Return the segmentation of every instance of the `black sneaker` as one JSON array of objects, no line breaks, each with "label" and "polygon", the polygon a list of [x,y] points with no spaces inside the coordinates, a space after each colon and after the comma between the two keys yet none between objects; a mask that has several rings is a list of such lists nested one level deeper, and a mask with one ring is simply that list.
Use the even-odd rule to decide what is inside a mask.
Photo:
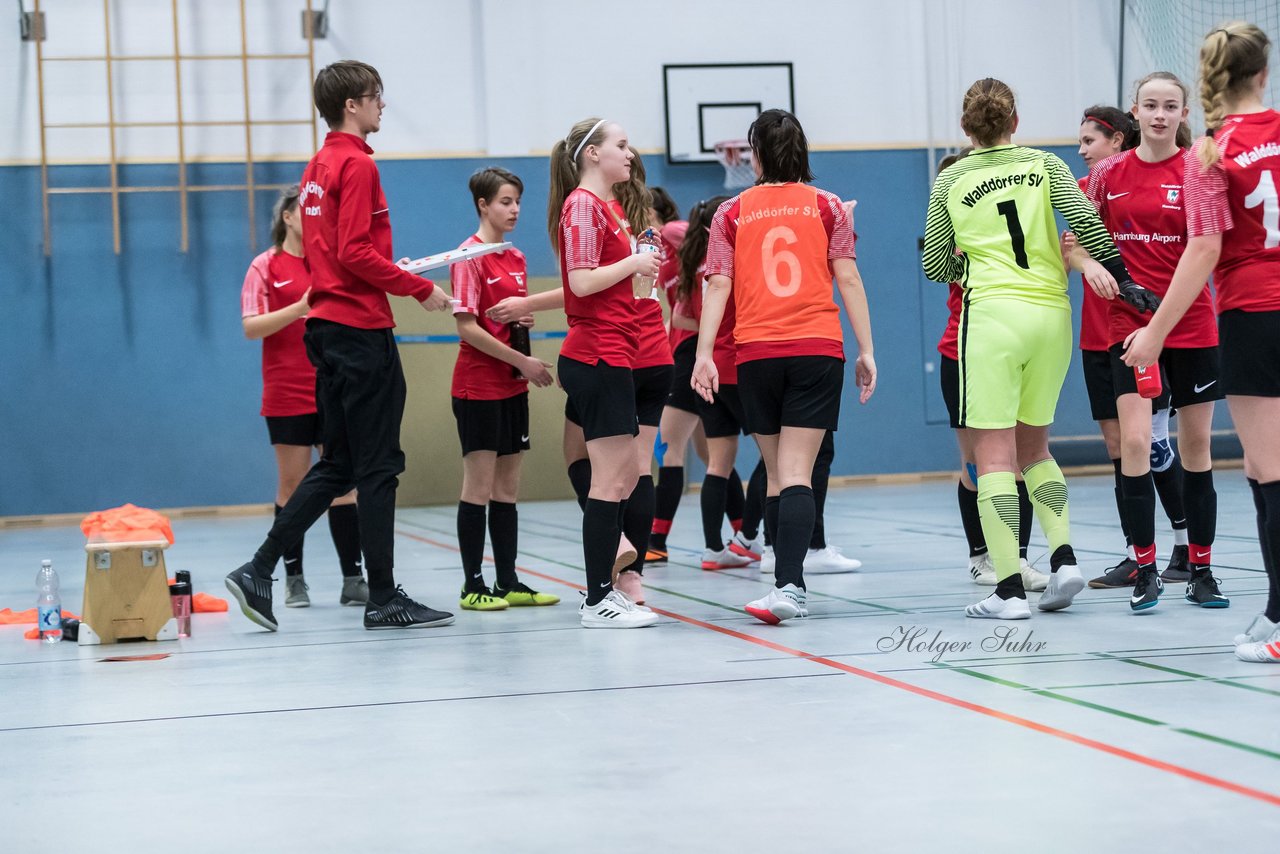
[{"label": "black sneaker", "polygon": [[1189,562],[1188,545],[1175,545],[1167,567],[1161,574],[1161,579],[1166,582],[1177,583],[1187,582],[1191,580],[1192,574]]},{"label": "black sneaker", "polygon": [[1163,588],[1155,564],[1144,566],[1139,566],[1133,592],[1130,599],[1131,609],[1136,612],[1147,610],[1156,606]]},{"label": "black sneaker", "polygon": [[392,599],[384,605],[377,605],[371,600],[365,605],[364,627],[371,630],[380,629],[415,628],[445,626],[455,622],[453,613],[436,610],[412,600],[398,585]]},{"label": "black sneaker", "polygon": [[228,590],[238,603],[244,615],[253,622],[273,632],[277,630],[278,626],[272,610],[272,583],[274,579],[264,579],[257,575],[252,563],[248,563],[226,576],[225,583]]},{"label": "black sneaker", "polygon": [[1138,573],[1138,564],[1133,558],[1126,558],[1118,564],[1107,569],[1104,574],[1089,581],[1088,586],[1094,589],[1109,589],[1129,587],[1135,584]]},{"label": "black sneaker", "polygon": [[1197,567],[1192,571],[1190,580],[1186,587],[1185,598],[1187,602],[1206,608],[1228,608],[1231,601],[1220,592],[1217,581],[1208,567]]}]

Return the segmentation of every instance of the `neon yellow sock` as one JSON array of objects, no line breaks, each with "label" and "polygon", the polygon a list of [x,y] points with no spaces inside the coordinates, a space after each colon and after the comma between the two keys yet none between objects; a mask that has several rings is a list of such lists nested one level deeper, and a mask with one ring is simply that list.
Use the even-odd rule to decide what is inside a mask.
[{"label": "neon yellow sock", "polygon": [[1013,472],[994,472],[978,476],[978,507],[983,532],[998,581],[1019,573],[1019,503],[1016,479]]},{"label": "neon yellow sock", "polygon": [[1048,541],[1050,553],[1055,552],[1060,546],[1069,544],[1070,540],[1067,484],[1063,475],[1055,460],[1050,458],[1036,463],[1024,470],[1023,477],[1038,521]]}]

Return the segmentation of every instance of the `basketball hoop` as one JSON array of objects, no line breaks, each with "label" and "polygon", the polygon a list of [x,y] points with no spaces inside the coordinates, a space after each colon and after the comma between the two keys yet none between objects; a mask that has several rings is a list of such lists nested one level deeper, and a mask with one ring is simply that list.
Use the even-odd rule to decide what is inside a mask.
[{"label": "basketball hoop", "polygon": [[747,140],[729,140],[716,143],[714,147],[717,159],[724,167],[726,171],[724,185],[725,189],[736,190],[752,186],[757,179],[753,165],[751,147]]}]

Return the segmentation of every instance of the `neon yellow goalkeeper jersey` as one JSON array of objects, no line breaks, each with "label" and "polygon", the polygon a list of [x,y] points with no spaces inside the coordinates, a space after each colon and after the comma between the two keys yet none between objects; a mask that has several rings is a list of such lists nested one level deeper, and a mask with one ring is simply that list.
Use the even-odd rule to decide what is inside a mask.
[{"label": "neon yellow goalkeeper jersey", "polygon": [[1069,307],[1066,274],[1062,263],[1054,208],[1063,214],[1081,245],[1098,261],[1108,261],[1119,254],[1104,224],[1063,161],[1050,153],[1011,144],[974,151],[942,172],[935,182],[929,201],[922,263],[926,277],[939,282],[958,281],[965,289],[968,304],[992,297],[1012,297],[1043,305]]}]

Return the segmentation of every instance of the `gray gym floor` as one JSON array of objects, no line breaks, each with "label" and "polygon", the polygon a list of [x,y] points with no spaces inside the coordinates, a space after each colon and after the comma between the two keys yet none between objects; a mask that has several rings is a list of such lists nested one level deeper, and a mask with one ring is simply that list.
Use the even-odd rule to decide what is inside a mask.
[{"label": "gray gym floor", "polygon": [[[770,628],[739,609],[767,588],[757,570],[701,572],[697,497],[686,496],[672,533],[672,564],[647,571],[649,603],[664,616],[654,629],[586,632],[577,625],[581,517],[571,502],[521,504],[521,568],[525,582],[564,597],[559,607],[464,613],[447,629],[364,632],[359,609],[338,607],[338,570],[323,522],[308,537],[306,565],[314,605],[308,610],[276,608],[281,631],[267,634],[238,614],[197,615],[187,641],[107,647],[48,646],[23,639],[21,627],[0,628],[0,753],[6,761],[0,800],[1,849],[26,852],[41,844],[112,851],[784,851],[1202,851],[1273,845],[1280,827],[1280,668],[1238,662],[1229,641],[1261,609],[1267,585],[1255,539],[1253,507],[1240,471],[1219,472],[1218,571],[1232,607],[1210,612],[1187,605],[1173,585],[1153,612],[1131,615],[1125,591],[1084,591],[1070,610],[1011,625],[966,620],[961,608],[986,594],[970,580],[950,482],[832,490],[827,509],[829,540],[865,562],[859,573],[809,578],[811,618]],[[460,582],[450,507],[398,513],[398,579],[416,598],[453,611]],[[84,555],[77,527],[0,530],[0,607],[31,608],[38,560],[50,556],[61,573],[66,608],[79,611]],[[192,571],[198,589],[226,597],[221,577],[249,555],[269,525],[266,517],[177,520],[167,567]],[[1071,478],[1071,509],[1077,552],[1089,578],[1119,557],[1111,478]],[[880,650],[914,629],[946,650]],[[1015,629],[1026,650],[992,649],[997,628]],[[104,656],[169,653],[159,661],[102,662]],[[1032,561],[1048,562],[1037,537]]]}]

